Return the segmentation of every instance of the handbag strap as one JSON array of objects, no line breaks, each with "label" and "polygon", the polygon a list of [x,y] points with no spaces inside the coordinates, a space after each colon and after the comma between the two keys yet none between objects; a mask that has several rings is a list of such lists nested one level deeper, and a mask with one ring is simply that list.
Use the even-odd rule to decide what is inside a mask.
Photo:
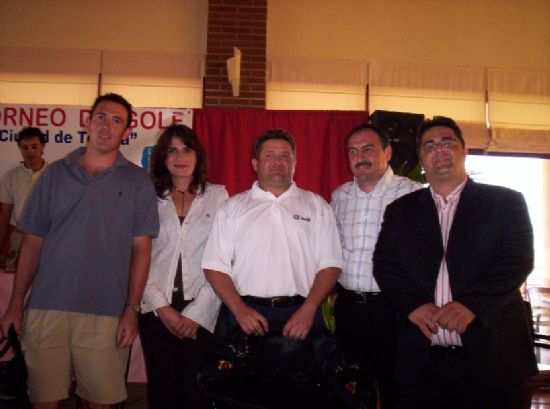
[{"label": "handbag strap", "polygon": [[4,337],[0,339],[0,343],[2,343],[4,344],[0,350],[0,357],[3,357],[11,347],[8,337]]},{"label": "handbag strap", "polygon": [[5,341],[4,345],[0,351],[0,357],[4,356],[8,351],[11,346],[16,356],[23,356],[21,345],[20,341],[15,330],[13,324],[8,331],[8,336],[3,338],[2,341]]}]

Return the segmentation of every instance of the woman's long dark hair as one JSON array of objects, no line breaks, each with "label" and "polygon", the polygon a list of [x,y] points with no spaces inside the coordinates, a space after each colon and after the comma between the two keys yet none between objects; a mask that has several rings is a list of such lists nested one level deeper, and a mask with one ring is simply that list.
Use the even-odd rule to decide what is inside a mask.
[{"label": "woman's long dark hair", "polygon": [[196,165],[187,191],[199,195],[204,192],[208,178],[208,161],[206,152],[200,140],[195,132],[187,126],[179,124],[174,124],[166,128],[162,133],[159,138],[151,156],[151,173],[157,196],[164,199],[166,191],[173,188],[172,178],[165,164],[167,156],[167,152],[170,146],[173,137],[179,138],[188,148],[193,149],[196,153]]}]

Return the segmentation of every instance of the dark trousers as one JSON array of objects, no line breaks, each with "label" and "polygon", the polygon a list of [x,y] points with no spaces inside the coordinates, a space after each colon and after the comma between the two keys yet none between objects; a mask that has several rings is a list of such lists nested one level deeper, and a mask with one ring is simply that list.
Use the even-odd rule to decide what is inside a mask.
[{"label": "dark trousers", "polygon": [[336,300],[335,309],[336,335],[341,341],[346,355],[346,359],[349,363],[358,362],[364,371],[364,375],[357,381],[357,396],[369,407],[376,408],[376,390],[375,385],[377,385],[382,409],[389,409],[394,408],[394,398],[395,394],[393,376],[394,360],[395,318],[393,310],[387,301],[381,295],[361,303],[357,302],[339,294]]},{"label": "dark trousers", "polygon": [[471,369],[465,353],[462,349],[453,350],[448,348],[438,347],[431,348],[429,361],[422,375],[417,382],[410,384],[399,384],[397,388],[397,409],[530,409],[530,398],[526,382],[516,382],[496,388],[491,388],[481,385],[475,374]]},{"label": "dark trousers", "polygon": [[140,315],[140,331],[148,378],[148,409],[201,409],[212,408],[212,402],[200,394],[196,386],[196,374],[202,363],[205,352],[212,340],[212,336],[205,328],[199,327],[196,340],[188,339],[179,339],[170,333],[159,318],[152,313]]}]

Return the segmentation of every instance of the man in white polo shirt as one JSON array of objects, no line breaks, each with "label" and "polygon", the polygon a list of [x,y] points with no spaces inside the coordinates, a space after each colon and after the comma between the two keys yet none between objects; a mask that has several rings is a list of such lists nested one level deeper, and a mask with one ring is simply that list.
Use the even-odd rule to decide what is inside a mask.
[{"label": "man in white polo shirt", "polygon": [[[6,236],[10,237],[6,271],[15,271],[15,263],[21,242],[23,233],[17,229],[19,221],[29,193],[33,186],[47,166],[47,162],[43,158],[46,138],[39,128],[33,127],[26,127],[19,132],[17,142],[23,161],[16,167],[7,172],[0,181],[0,243],[2,243]],[[10,235],[10,224],[12,231]]]},{"label": "man in white polo shirt", "polygon": [[340,274],[342,265],[342,252],[335,220],[331,209],[324,199],[314,193],[298,188],[293,181],[296,159],[295,143],[291,134],[281,130],[268,130],[255,141],[252,165],[258,176],[251,189],[229,199],[218,211],[213,228],[204,252],[202,265],[207,279],[232,314],[236,322],[246,334],[262,335],[269,330],[269,321],[284,322],[283,335],[293,339],[305,339],[314,322],[321,322],[319,306],[333,287]]}]

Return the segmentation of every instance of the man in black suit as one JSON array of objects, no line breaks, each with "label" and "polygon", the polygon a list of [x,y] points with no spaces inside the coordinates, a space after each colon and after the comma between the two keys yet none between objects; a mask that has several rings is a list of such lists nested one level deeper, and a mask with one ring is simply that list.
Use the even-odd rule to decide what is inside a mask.
[{"label": "man in black suit", "polygon": [[395,368],[398,383],[398,408],[438,409],[451,408],[502,408],[518,409],[528,405],[527,377],[537,372],[537,368],[526,310],[519,289],[533,267],[533,235],[526,204],[521,194],[506,188],[475,183],[465,173],[465,159],[467,152],[460,128],[450,118],[436,117],[421,123],[417,139],[418,154],[430,187],[405,195],[388,206],[373,258],[375,277],[382,291],[390,300],[398,314],[397,356]]}]

